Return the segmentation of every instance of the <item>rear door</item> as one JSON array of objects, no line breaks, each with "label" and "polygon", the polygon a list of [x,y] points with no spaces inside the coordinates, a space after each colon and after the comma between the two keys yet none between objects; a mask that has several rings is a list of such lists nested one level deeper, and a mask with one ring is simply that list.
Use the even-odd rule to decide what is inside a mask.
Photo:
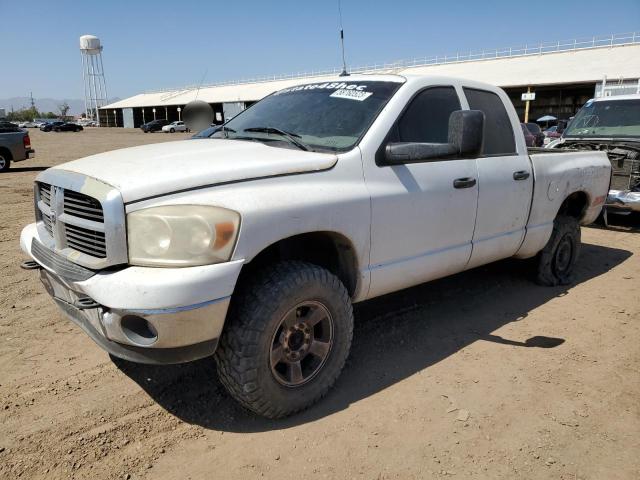
[{"label": "rear door", "polygon": [[[483,152],[481,157],[477,159],[479,189],[477,215],[473,237],[473,252],[468,267],[469,268],[514,255],[523,240],[531,203],[533,186],[533,176],[532,167],[520,131],[520,126],[510,120],[517,117],[514,110],[510,116],[505,106],[506,95],[500,95],[491,91],[464,87],[463,91],[470,110],[482,110],[485,114],[485,127]],[[514,132],[520,134],[517,141]]]},{"label": "rear door", "polygon": [[[470,256],[478,193],[476,159],[435,159],[422,163],[389,166],[383,164],[384,147],[390,142],[447,142],[449,117],[452,112],[461,109],[460,99],[455,87],[448,85],[427,87],[417,92],[408,102],[407,108],[401,113],[377,151],[364,150],[363,155],[366,183],[371,195],[371,241],[370,264],[371,273],[370,296],[376,296],[464,270]],[[465,187],[455,180],[468,179]]]}]

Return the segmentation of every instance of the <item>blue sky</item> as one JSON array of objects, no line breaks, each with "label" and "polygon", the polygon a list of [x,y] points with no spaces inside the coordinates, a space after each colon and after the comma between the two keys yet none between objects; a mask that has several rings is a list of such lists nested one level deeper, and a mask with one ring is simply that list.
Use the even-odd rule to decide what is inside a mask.
[{"label": "blue sky", "polygon": [[[205,83],[226,80],[341,66],[338,37],[337,0],[313,1],[211,1],[119,0],[87,1],[53,0],[0,0],[0,98],[26,96],[33,90],[34,97],[81,98],[83,94],[78,37],[86,33],[98,35],[104,46],[103,56],[110,97],[126,97],[145,90],[199,83],[206,70]],[[600,0],[527,1],[477,0],[471,1],[343,0],[342,5],[348,63],[355,65],[480,49],[634,31],[640,31],[640,0],[619,0],[610,8]]]}]

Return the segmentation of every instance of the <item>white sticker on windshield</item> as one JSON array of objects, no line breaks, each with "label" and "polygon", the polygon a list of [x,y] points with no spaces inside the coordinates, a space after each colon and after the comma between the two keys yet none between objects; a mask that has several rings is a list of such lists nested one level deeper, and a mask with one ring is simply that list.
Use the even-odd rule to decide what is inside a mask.
[{"label": "white sticker on windshield", "polygon": [[358,101],[362,101],[366,100],[370,96],[371,96],[373,92],[360,91],[351,89],[352,90],[343,89],[339,89],[330,95],[330,97],[339,98],[349,99]]}]

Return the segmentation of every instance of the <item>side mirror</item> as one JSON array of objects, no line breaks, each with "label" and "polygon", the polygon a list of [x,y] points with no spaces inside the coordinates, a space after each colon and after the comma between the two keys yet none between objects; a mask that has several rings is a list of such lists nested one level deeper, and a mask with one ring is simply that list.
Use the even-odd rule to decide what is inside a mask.
[{"label": "side mirror", "polygon": [[458,154],[461,158],[477,157],[481,154],[483,149],[484,127],[485,114],[479,110],[460,110],[452,112],[449,119],[448,142],[456,146]]},{"label": "side mirror", "polygon": [[448,143],[440,143],[402,142],[388,144],[385,148],[385,159],[387,164],[392,165],[426,162],[432,160],[440,160],[452,157],[467,158],[478,156],[482,152],[484,132],[484,112],[476,110],[460,110],[452,112],[449,119],[448,134]]}]

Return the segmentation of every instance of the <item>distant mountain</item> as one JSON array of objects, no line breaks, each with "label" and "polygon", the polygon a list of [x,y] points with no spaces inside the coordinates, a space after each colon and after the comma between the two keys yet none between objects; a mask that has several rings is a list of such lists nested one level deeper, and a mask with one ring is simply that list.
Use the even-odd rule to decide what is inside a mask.
[{"label": "distant mountain", "polygon": [[[84,112],[84,100],[80,99],[64,99],[42,98],[34,98],[35,105],[39,112],[51,112],[57,113],[59,111],[58,106],[66,101],[70,107],[70,115],[76,115]],[[12,97],[14,98],[0,99],[0,108],[4,108],[7,113],[11,111],[12,105],[14,110],[18,110],[30,107],[31,101],[30,97]],[[119,100],[119,98],[109,99],[109,104]]]}]

